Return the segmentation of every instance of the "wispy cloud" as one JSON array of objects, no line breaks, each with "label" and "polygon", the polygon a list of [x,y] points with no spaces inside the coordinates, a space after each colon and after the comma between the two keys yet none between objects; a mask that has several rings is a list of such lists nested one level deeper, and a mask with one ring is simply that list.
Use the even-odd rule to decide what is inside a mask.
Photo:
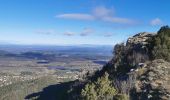
[{"label": "wispy cloud", "polygon": [[105,32],[107,33],[104,33],[104,37],[109,37],[113,36],[113,34],[109,32]]},{"label": "wispy cloud", "polygon": [[103,6],[99,6],[101,7],[97,7],[92,10],[91,13],[69,13],[56,15],[56,18],[72,19],[77,20],[87,20],[91,21],[92,20],[96,20],[100,21],[113,23],[126,24],[131,24],[135,23],[135,21],[131,19],[127,18],[125,18],[114,16],[114,10],[112,9],[107,8]]},{"label": "wispy cloud", "polygon": [[49,35],[57,33],[53,30],[46,30],[38,29],[40,30],[36,30],[36,33],[40,34],[44,34]]},{"label": "wispy cloud", "polygon": [[55,17],[60,18],[70,19],[83,20],[94,20],[95,19],[94,16],[93,16],[89,14],[85,14],[81,13],[83,14],[77,13],[74,13],[70,14],[64,14],[58,15]]},{"label": "wispy cloud", "polygon": [[95,30],[91,28],[84,28],[82,32],[79,34],[82,36],[86,36],[94,32]]},{"label": "wispy cloud", "polygon": [[75,33],[70,31],[66,31],[65,33],[64,31],[64,35],[71,36],[75,35]]},{"label": "wispy cloud", "polygon": [[136,22],[130,19],[125,18],[115,17],[105,16],[107,17],[103,17],[102,20],[105,21],[115,23],[130,24],[134,23]]},{"label": "wispy cloud", "polygon": [[105,7],[101,6],[94,8],[92,12],[93,15],[97,17],[101,17],[110,16],[114,13],[114,10],[113,9],[109,9]]},{"label": "wispy cloud", "polygon": [[150,21],[150,23],[152,26],[162,25],[163,23],[161,19],[157,18],[153,19]]}]

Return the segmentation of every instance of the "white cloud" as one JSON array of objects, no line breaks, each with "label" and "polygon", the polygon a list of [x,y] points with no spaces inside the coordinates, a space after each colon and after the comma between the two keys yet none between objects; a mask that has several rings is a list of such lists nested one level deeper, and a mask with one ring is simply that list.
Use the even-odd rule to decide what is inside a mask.
[{"label": "white cloud", "polygon": [[156,18],[152,20],[151,19],[150,23],[152,26],[161,25],[163,24],[162,20],[158,18]]},{"label": "white cloud", "polygon": [[125,18],[115,17],[105,16],[107,17],[103,17],[102,20],[105,21],[115,23],[130,24],[135,23],[135,21]]},{"label": "white cloud", "polygon": [[79,34],[82,36],[86,36],[94,32],[94,29],[90,28],[84,28],[82,32]]},{"label": "white cloud", "polygon": [[92,13],[93,13],[94,16],[98,17],[111,16],[113,13],[112,9],[109,9],[102,6],[94,8]]},{"label": "white cloud", "polygon": [[113,36],[113,34],[108,32],[104,34],[105,37],[109,37]]},{"label": "white cloud", "polygon": [[70,31],[66,31],[65,33],[64,31],[64,35],[71,36],[72,36],[76,33]]},{"label": "white cloud", "polygon": [[85,14],[81,13],[83,14],[77,13],[73,13],[71,14],[64,14],[58,15],[55,17],[60,18],[71,19],[84,20],[94,20],[94,17],[92,15],[88,14]]},{"label": "white cloud", "polygon": [[53,30],[37,30],[36,33],[41,34],[46,34],[47,35],[53,34],[57,33]]},{"label": "white cloud", "polygon": [[105,7],[101,6],[99,7],[97,7],[92,10],[92,13],[88,14],[89,13],[69,13],[57,15],[56,18],[63,18],[67,19],[82,20],[90,20],[88,21],[93,20],[97,20],[107,22],[113,23],[126,24],[131,24],[135,23],[135,21],[127,18],[125,18],[113,16],[114,12],[114,11],[113,9],[109,9]]}]

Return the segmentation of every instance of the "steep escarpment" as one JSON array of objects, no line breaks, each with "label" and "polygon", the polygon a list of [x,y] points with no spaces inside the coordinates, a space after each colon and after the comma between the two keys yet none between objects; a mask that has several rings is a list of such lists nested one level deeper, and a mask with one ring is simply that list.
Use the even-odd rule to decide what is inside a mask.
[{"label": "steep escarpment", "polygon": [[128,38],[127,43],[122,43],[115,45],[113,52],[113,58],[104,66],[102,70],[98,71],[92,75],[87,77],[82,81],[75,84],[72,88],[70,92],[71,93],[70,98],[72,99],[95,100],[170,100],[170,63],[170,29],[168,26],[164,26],[156,33],[150,33],[144,32],[137,34],[132,37]]}]

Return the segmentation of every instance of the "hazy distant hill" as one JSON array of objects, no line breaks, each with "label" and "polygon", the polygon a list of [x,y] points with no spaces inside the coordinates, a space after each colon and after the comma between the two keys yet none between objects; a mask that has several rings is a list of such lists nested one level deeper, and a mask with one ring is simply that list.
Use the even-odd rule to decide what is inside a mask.
[{"label": "hazy distant hill", "polygon": [[81,45],[65,46],[55,46],[39,45],[11,45],[8,44],[4,45],[0,45],[0,50],[2,50],[14,53],[24,52],[33,51],[51,51],[55,52],[59,51],[68,52],[81,52],[88,53],[86,52],[90,53],[91,52],[96,53],[100,53],[111,54],[112,52],[112,50],[113,46],[107,45]]}]

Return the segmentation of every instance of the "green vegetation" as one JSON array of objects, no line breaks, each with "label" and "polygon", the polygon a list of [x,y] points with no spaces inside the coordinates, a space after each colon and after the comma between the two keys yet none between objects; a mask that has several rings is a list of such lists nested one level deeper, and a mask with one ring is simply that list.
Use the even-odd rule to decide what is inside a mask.
[{"label": "green vegetation", "polygon": [[[11,84],[12,85],[8,85],[6,86],[0,87],[0,100],[22,100],[28,95],[32,93],[33,93],[37,92],[42,91],[43,88],[48,86],[52,84],[56,84],[57,82],[58,81],[54,78],[49,76],[44,76],[46,77],[42,77],[34,80],[24,81],[19,82]],[[34,98],[36,98],[35,96]]]},{"label": "green vegetation", "polygon": [[153,39],[153,50],[152,52],[154,59],[163,59],[169,61],[170,61],[170,28],[169,26],[165,26],[163,27],[159,30],[157,34]]},{"label": "green vegetation", "polygon": [[122,95],[118,94],[117,90],[113,87],[112,83],[109,79],[108,76],[109,78],[109,74],[107,73],[105,73],[104,76],[100,77],[102,78],[97,78],[99,79],[95,82],[91,82],[85,85],[85,88],[82,90],[81,95],[83,100],[112,100],[114,98],[116,100],[126,100],[124,99],[128,97],[126,95]]}]

